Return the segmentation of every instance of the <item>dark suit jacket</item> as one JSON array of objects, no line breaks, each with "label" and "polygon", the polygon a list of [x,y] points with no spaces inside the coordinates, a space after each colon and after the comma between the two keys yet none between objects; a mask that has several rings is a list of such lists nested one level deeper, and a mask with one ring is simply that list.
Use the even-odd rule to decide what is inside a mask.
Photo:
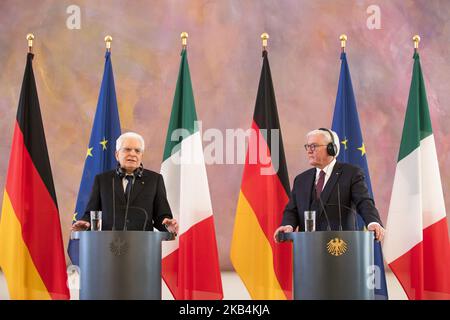
[{"label": "dark suit jacket", "polygon": [[[127,218],[127,230],[143,230],[145,223],[145,230],[153,230],[154,227],[162,231],[166,231],[165,227],[161,224],[164,218],[173,218],[167,198],[163,178],[161,174],[148,170],[144,169],[141,177],[137,176],[131,190],[130,201]],[[90,221],[90,211],[98,210],[102,211],[102,230],[112,230],[113,224],[115,219],[115,230],[123,230],[126,204],[126,202],[122,180],[118,175],[115,170],[96,175],[90,199],[87,205],[85,214],[81,220]],[[115,191],[113,198],[113,182]],[[113,199],[116,201],[113,206]],[[115,209],[115,217],[113,213]]]},{"label": "dark suit jacket", "polygon": [[[343,230],[355,230],[355,223],[356,213],[354,209],[361,215],[366,225],[372,222],[377,222],[381,225],[381,221],[373,200],[369,195],[367,186],[364,180],[364,172],[358,167],[345,163],[336,162],[330,177],[321,193],[322,202],[326,212],[326,216],[323,211],[322,206],[316,198],[315,191],[316,168],[310,169],[300,174],[295,178],[291,195],[288,203],[285,209],[281,225],[292,225],[295,229],[298,225],[300,231],[304,231],[304,211],[309,210],[316,210],[316,230],[322,231],[327,229],[328,224],[326,218],[327,214],[331,230],[339,230],[339,202],[340,204]],[[338,201],[338,187],[340,192],[340,201]]]}]

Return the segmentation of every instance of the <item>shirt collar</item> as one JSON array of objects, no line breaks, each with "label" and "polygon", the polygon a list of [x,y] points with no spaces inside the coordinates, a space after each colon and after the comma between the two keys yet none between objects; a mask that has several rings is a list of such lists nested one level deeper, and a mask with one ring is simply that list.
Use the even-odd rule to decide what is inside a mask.
[{"label": "shirt collar", "polygon": [[331,175],[333,170],[336,163],[336,158],[334,158],[327,166],[322,169],[318,168],[316,168],[316,176],[318,176],[319,175],[321,170],[323,170],[325,172],[325,176],[328,177]]}]

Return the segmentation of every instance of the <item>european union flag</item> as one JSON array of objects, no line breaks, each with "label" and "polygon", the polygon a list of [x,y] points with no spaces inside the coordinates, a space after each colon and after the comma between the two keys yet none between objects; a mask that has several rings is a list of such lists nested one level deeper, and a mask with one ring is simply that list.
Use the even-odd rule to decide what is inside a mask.
[{"label": "european union flag", "polygon": [[[332,125],[332,130],[336,132],[339,136],[341,145],[338,161],[345,162],[358,166],[365,172],[365,176],[370,195],[373,196],[370,177],[367,163],[365,146],[362,136],[350,74],[345,51],[341,55],[342,61],[337,95]],[[381,245],[379,241],[375,241],[374,245],[375,261],[376,268],[375,273],[375,293],[376,299],[387,299],[388,297]],[[364,223],[358,214],[358,225],[362,227]]]},{"label": "european union flag", "polygon": [[[115,156],[115,145],[116,139],[121,135],[121,130],[118,111],[110,52],[107,51],[105,57],[105,64],[102,82],[98,100],[96,112],[90,138],[89,144],[87,148],[85,163],[77,200],[75,212],[73,215],[72,224],[84,215],[86,206],[89,199],[95,176],[98,174],[115,168],[117,163]],[[78,266],[78,240],[70,240],[68,248],[68,253],[73,264]]]}]

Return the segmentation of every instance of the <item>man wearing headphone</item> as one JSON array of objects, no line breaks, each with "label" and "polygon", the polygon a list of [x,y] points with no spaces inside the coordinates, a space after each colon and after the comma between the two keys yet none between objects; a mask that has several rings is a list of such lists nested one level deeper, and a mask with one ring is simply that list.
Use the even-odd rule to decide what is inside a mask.
[{"label": "man wearing headphone", "polygon": [[316,224],[316,230],[320,231],[331,230],[355,230],[357,212],[361,215],[369,231],[374,231],[376,239],[381,241],[386,231],[382,226],[378,211],[375,207],[373,199],[370,197],[367,186],[364,180],[364,173],[360,168],[346,163],[337,162],[336,158],[339,152],[339,138],[335,132],[325,128],[321,128],[307,133],[307,143],[304,147],[307,153],[309,164],[314,167],[298,175],[295,179],[289,201],[285,209],[281,226],[274,232],[274,238],[276,242],[278,232],[291,232],[298,228],[299,231],[304,231],[304,212],[312,210],[317,211]]},{"label": "man wearing headphone", "polygon": [[72,230],[76,231],[90,229],[90,211],[102,211],[102,230],[144,230],[151,231],[154,227],[159,230],[178,233],[178,223],[172,216],[171,210],[166,196],[166,192],[162,175],[143,168],[142,159],[145,146],[144,139],[138,133],[128,132],[121,135],[116,142],[116,157],[118,164],[116,169],[99,174],[95,178],[92,192],[83,217],[72,225]]}]

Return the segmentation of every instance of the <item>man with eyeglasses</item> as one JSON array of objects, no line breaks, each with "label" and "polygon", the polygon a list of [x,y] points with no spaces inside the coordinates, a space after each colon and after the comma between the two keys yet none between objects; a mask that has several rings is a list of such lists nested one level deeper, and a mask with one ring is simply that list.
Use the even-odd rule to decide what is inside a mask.
[{"label": "man with eyeglasses", "polygon": [[118,164],[116,169],[96,175],[90,199],[86,207],[85,215],[71,226],[73,231],[85,230],[90,228],[90,211],[102,211],[102,230],[145,230],[150,231],[155,228],[161,231],[167,231],[178,234],[178,223],[173,217],[166,195],[165,185],[161,174],[143,168],[142,161],[145,144],[141,135],[133,132],[128,132],[121,135],[116,142],[116,157]]},{"label": "man with eyeglasses", "polygon": [[298,175],[295,179],[289,201],[285,208],[281,225],[273,234],[276,242],[278,232],[291,232],[295,230],[304,231],[304,212],[313,210],[317,212],[316,223],[316,231],[333,230],[355,230],[356,218],[355,210],[361,215],[369,231],[374,231],[376,239],[382,241],[385,232],[373,200],[370,196],[364,178],[364,173],[360,168],[346,163],[337,162],[336,158],[339,152],[339,138],[335,132],[325,128],[321,128],[307,133],[307,143],[305,147],[309,163],[313,168]]}]

